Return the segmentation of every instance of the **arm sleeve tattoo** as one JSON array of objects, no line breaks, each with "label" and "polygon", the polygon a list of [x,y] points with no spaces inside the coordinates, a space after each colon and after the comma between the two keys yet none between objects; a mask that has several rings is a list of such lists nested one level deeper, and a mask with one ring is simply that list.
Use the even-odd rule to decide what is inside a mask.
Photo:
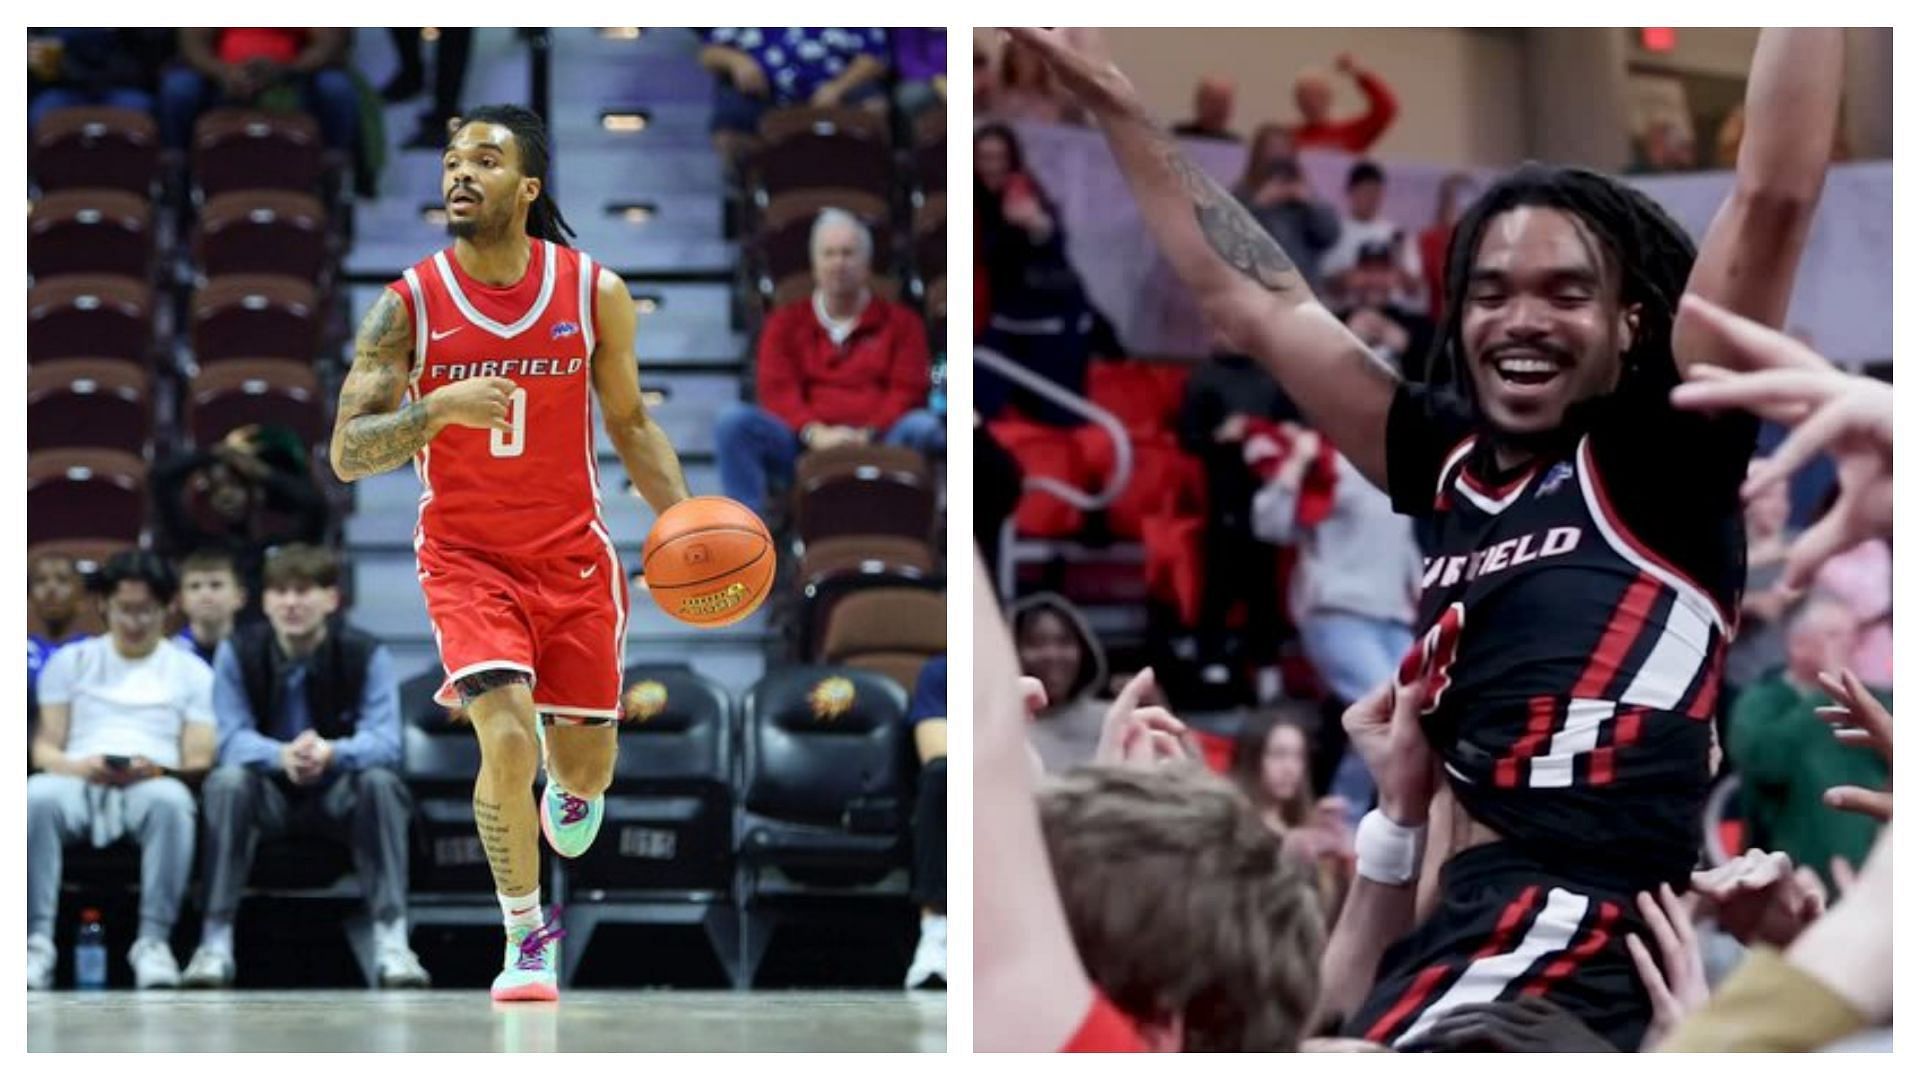
[{"label": "arm sleeve tattoo", "polygon": [[402,394],[411,351],[410,330],[402,304],[391,292],[384,292],[364,320],[357,337],[355,361],[342,388],[339,410],[337,461],[347,478],[383,473],[408,462],[431,438],[425,403],[417,400],[395,410],[389,405]]},{"label": "arm sleeve tattoo", "polygon": [[1288,293],[1302,282],[1294,265],[1282,248],[1236,199],[1212,178],[1190,163],[1168,136],[1156,130],[1154,136],[1161,159],[1177,178],[1191,202],[1200,231],[1213,250],[1236,271],[1273,293]]}]

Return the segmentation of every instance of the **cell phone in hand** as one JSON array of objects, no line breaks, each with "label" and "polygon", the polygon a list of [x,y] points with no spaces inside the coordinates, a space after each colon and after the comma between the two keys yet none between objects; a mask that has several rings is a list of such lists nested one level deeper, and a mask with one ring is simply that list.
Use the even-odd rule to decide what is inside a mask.
[{"label": "cell phone in hand", "polygon": [[132,766],[132,760],[129,756],[115,755],[103,755],[103,761],[108,768],[120,772],[128,771]]}]

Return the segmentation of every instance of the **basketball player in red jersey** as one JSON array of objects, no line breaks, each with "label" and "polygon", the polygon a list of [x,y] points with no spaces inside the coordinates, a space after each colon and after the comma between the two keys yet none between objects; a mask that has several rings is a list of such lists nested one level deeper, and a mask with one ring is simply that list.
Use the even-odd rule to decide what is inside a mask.
[{"label": "basketball player in red jersey", "polygon": [[[604,425],[635,486],[658,514],[688,495],[676,452],[642,404],[634,352],[635,310],[623,280],[566,244],[571,232],[544,186],[549,162],[546,130],[537,114],[509,105],[471,110],[444,152],[443,191],[453,245],[416,264],[383,292],[359,328],[354,362],[342,388],[330,453],[336,473],[349,482],[413,462],[424,487],[415,539],[419,574],[447,678],[435,700],[466,707],[483,749],[473,806],[506,921],[506,960],[491,990],[495,1000],[555,1000],[559,929],[542,918],[537,829],[563,857],[582,854],[597,833],[615,756],[628,597],[624,572],[603,520],[591,422],[590,388],[599,398]],[[543,755],[549,780],[537,808],[530,790]]]}]

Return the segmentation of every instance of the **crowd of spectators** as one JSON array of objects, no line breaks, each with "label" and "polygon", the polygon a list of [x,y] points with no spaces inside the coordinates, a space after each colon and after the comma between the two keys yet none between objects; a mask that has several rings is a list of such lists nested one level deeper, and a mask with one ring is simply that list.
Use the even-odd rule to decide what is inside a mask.
[{"label": "crowd of spectators", "polygon": [[[384,647],[340,618],[339,561],[326,549],[295,543],[275,549],[263,564],[264,619],[235,626],[243,590],[230,557],[219,551],[196,552],[175,565],[152,551],[129,550],[113,556],[85,582],[108,630],[96,636],[29,639],[30,703],[28,990],[49,988],[57,959],[52,939],[66,847],[80,843],[102,849],[130,839],[140,850],[140,929],[128,957],[138,988],[230,986],[235,977],[233,922],[259,838],[317,829],[348,843],[374,921],[376,977],[386,986],[425,986],[429,978],[408,945],[405,912],[411,801],[399,774],[401,745],[396,676]],[[65,556],[35,560],[34,615],[55,635],[74,623],[79,573]],[[170,941],[197,865],[205,887],[201,940],[183,976]]]}]

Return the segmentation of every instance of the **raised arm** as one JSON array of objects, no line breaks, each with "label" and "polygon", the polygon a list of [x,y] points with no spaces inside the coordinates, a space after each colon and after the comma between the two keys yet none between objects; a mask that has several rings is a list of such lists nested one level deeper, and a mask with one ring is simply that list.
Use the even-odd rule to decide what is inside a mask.
[{"label": "raised arm", "polygon": [[474,378],[450,384],[403,406],[413,355],[413,329],[405,303],[391,290],[384,290],[363,320],[356,337],[354,361],[341,389],[330,449],[331,464],[342,480],[351,481],[403,466],[445,426],[452,424],[509,431],[508,402],[515,385],[510,380],[496,377]]},{"label": "raised arm", "polygon": [[1385,487],[1386,420],[1398,378],[1320,304],[1285,252],[1223,187],[1184,158],[1171,138],[1151,122],[1129,80],[1107,59],[1096,31],[1009,28],[1007,32],[1044,58],[1064,86],[1086,106],[1105,135],[1163,254],[1199,301],[1211,325],[1237,349],[1260,360],[1319,429],[1376,484]]},{"label": "raised arm", "polygon": [[650,417],[640,391],[635,353],[636,316],[632,297],[619,276],[602,268],[597,282],[596,345],[592,359],[594,387],[600,401],[603,423],[631,481],[657,514],[689,496],[679,459],[664,430]]},{"label": "raised arm", "polygon": [[[1686,291],[1776,329],[1784,322],[1794,279],[1831,156],[1841,94],[1844,62],[1844,31],[1830,28],[1767,28],[1760,33],[1745,94],[1746,133],[1739,149],[1734,187],[1718,211],[1702,243]],[[1710,337],[1688,320],[1678,320],[1674,332],[1674,355],[1681,374],[1694,361],[1717,359]]]},{"label": "raised arm", "polygon": [[1024,708],[1019,689],[1020,671],[1010,636],[984,567],[976,555],[973,588],[975,652],[975,862],[974,893],[976,1049],[986,1052],[1054,1052],[1067,1042],[1093,1001],[1093,987],[1076,952],[1044,843],[1025,734]]}]

